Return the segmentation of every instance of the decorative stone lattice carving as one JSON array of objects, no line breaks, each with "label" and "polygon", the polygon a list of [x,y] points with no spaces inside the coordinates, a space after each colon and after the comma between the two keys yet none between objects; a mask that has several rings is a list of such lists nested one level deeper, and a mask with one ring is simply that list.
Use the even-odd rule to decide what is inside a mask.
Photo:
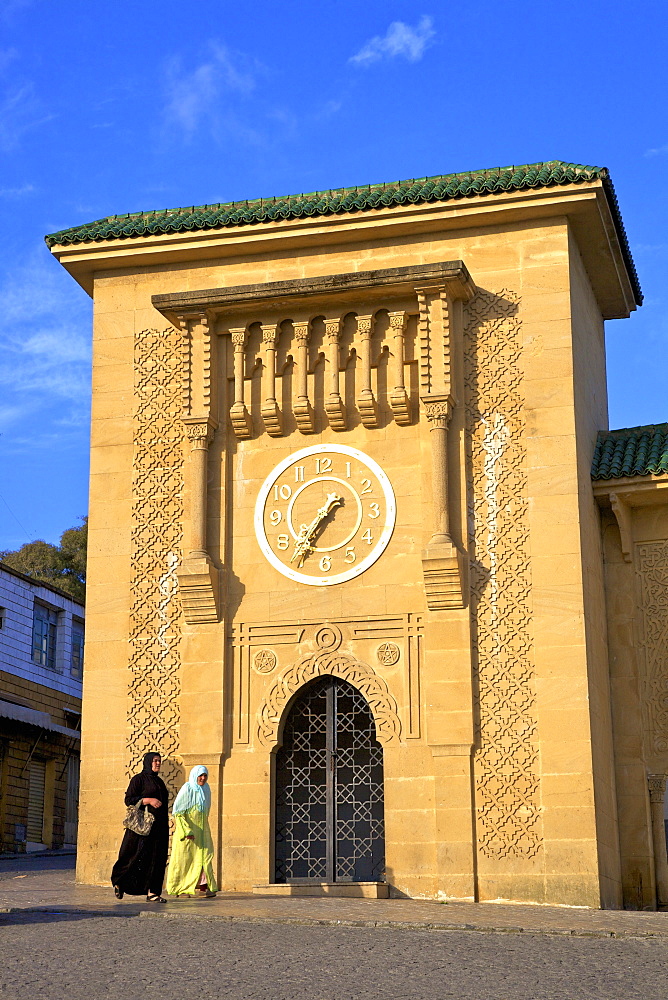
[{"label": "decorative stone lattice carving", "polygon": [[668,751],[668,542],[664,540],[636,545],[636,563],[639,577],[642,643],[644,655],[645,697],[651,751],[656,754],[665,755]]},{"label": "decorative stone lattice carving", "polygon": [[472,545],[471,608],[479,703],[479,749],[474,758],[480,852],[493,859],[531,858],[539,852],[542,842],[539,820],[537,758],[538,754],[532,657],[527,482],[520,361],[521,345],[517,293],[505,290],[496,295],[481,290],[468,307],[465,335],[465,362],[467,434],[472,485],[468,502],[469,532]]},{"label": "decorative stone lattice carving", "polygon": [[279,726],[286,705],[296,691],[311,680],[324,675],[331,675],[349,682],[363,694],[370,706],[376,723],[376,737],[380,743],[385,744],[400,740],[401,728],[396,701],[390,693],[386,682],[367,665],[340,651],[329,652],[325,651],[303,657],[277,677],[259,711],[258,735],[261,743],[268,747],[277,743]]},{"label": "decorative stone lattice carving", "polygon": [[183,508],[181,393],[181,370],[180,333],[172,327],[162,331],[145,329],[135,336],[135,410],[133,432],[134,458],[131,557],[131,589],[128,724],[129,773],[136,773],[144,752],[158,750],[164,758],[162,775],[171,791],[175,791],[180,781],[176,756],[179,745],[180,643],[180,611],[176,571],[181,557]]}]

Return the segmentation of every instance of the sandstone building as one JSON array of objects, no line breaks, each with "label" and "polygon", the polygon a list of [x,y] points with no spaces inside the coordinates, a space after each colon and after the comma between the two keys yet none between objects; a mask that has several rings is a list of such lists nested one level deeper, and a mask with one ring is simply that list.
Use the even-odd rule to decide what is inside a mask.
[{"label": "sandstone building", "polygon": [[94,299],[93,421],[79,879],[105,883],[119,842],[123,786],[146,750],[161,750],[172,789],[195,762],[210,768],[218,868],[225,889],[526,900],[599,906],[652,906],[668,897],[662,805],[668,762],[666,627],[668,619],[668,425],[608,433],[603,321],[628,316],[642,299],[612,185],[606,169],[553,162],[282,198],[113,217],[48,236],[50,250]]}]

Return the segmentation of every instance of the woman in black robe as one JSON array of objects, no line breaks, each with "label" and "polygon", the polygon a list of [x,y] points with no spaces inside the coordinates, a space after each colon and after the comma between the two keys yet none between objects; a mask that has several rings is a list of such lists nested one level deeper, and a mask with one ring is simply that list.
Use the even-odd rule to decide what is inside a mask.
[{"label": "woman in black robe", "polygon": [[118,859],[112,870],[111,881],[117,898],[122,899],[125,892],[131,895],[146,895],[149,902],[167,902],[161,895],[167,858],[169,827],[167,787],[159,776],[161,757],[156,751],[144,755],[142,772],[132,777],[125,795],[126,806],[142,803],[155,818],[148,836],[141,836],[126,828],[121,845]]}]

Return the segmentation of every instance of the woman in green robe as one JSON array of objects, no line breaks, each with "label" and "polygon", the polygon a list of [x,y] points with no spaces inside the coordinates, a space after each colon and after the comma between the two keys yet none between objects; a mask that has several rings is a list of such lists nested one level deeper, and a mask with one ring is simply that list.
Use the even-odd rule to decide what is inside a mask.
[{"label": "woman in green robe", "polygon": [[181,788],[173,804],[172,812],[175,818],[175,827],[172,839],[172,851],[168,867],[166,888],[168,893],[175,896],[202,897],[211,898],[215,896],[217,887],[212,868],[213,854],[213,845],[208,819],[211,802],[211,793],[208,784],[208,771],[204,765],[192,767],[188,780]]}]

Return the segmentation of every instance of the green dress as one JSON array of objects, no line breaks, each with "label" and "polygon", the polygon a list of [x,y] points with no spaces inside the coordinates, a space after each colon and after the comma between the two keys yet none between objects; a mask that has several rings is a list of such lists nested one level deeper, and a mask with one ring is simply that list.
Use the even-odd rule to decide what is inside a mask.
[{"label": "green dress", "polygon": [[[172,840],[172,850],[167,875],[166,890],[170,895],[197,894],[203,871],[206,878],[208,890],[214,892],[218,890],[213,872],[213,844],[207,814],[194,807],[175,816],[175,827]],[[195,840],[186,839],[191,834]]]}]

